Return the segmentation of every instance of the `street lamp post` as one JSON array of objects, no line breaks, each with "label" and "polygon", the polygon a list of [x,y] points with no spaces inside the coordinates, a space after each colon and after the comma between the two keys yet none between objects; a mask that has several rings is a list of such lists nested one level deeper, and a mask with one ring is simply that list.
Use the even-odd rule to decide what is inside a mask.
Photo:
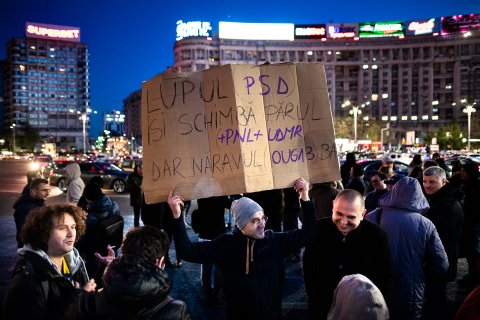
[{"label": "street lamp post", "polygon": [[86,154],[86,125],[87,115],[82,113],[81,118],[83,125],[83,153]]},{"label": "street lamp post", "polygon": [[474,107],[475,103],[474,101],[474,103],[469,105],[467,104],[463,110],[464,113],[467,113],[468,121],[468,134],[467,151],[470,152],[470,145],[471,127],[471,114],[477,111],[476,110]]},{"label": "street lamp post", "polygon": [[367,102],[357,106],[358,105],[354,105],[348,100],[342,104],[341,107],[343,108],[347,107],[351,107],[351,109],[348,113],[354,116],[354,144],[357,145],[357,123],[358,115],[362,113],[361,109],[370,104],[370,102]]},{"label": "street lamp post", "polygon": [[12,152],[15,153],[16,145],[15,129],[16,125],[14,122],[10,127],[12,130],[12,139],[13,141]]}]

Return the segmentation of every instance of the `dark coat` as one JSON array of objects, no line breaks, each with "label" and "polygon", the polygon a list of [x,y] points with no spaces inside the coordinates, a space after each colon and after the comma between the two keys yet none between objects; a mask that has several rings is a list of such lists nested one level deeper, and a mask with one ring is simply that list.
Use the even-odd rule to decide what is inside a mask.
[{"label": "dark coat", "polygon": [[[191,242],[188,238],[182,218],[176,219],[174,223],[174,237],[177,253],[184,260],[196,263],[213,263],[219,265],[222,271],[222,279],[228,319],[279,319],[281,315],[281,285],[284,268],[283,260],[296,250],[315,240],[316,232],[314,210],[312,201],[305,202],[301,201],[304,214],[304,221],[303,228],[286,232],[275,232],[267,230],[264,238],[255,240],[244,235],[237,229],[231,234],[224,234],[214,240],[205,242]],[[247,260],[247,247],[251,249],[251,254]]]},{"label": "dark coat", "polygon": [[19,249],[24,244],[21,242],[20,235],[21,229],[25,223],[27,217],[30,211],[35,208],[40,208],[45,206],[45,201],[42,199],[38,199],[32,198],[30,194],[23,195],[23,193],[17,200],[12,207],[15,209],[14,216],[17,231],[16,235]]},{"label": "dark coat", "polygon": [[128,175],[126,181],[126,188],[129,193],[130,191],[130,205],[132,206],[136,206],[141,207],[143,202],[143,198],[142,187],[143,177],[138,174],[136,170],[134,172]]},{"label": "dark coat", "polygon": [[226,196],[219,197],[212,197],[197,200],[198,205],[198,209],[192,212],[191,222],[193,230],[198,233],[200,238],[210,240],[215,238],[226,232],[225,221],[225,209],[230,207],[232,201]]},{"label": "dark coat", "polygon": [[391,319],[420,319],[423,307],[426,281],[426,272],[440,276],[445,276],[448,269],[448,259],[437,231],[433,223],[422,215],[430,208],[417,179],[409,177],[404,177],[398,181],[390,192],[380,200],[381,211],[377,209],[366,215],[367,220],[378,223],[387,233],[393,261],[394,275],[394,283],[391,291],[386,297]]},{"label": "dark coat", "polygon": [[379,227],[368,221],[362,221],[357,228],[346,235],[340,232],[330,217],[320,219],[317,223],[318,231],[318,238],[316,242],[306,247],[303,259],[304,276],[306,291],[310,301],[316,304],[319,314],[314,317],[322,320],[326,317],[331,305],[334,291],[343,276],[358,273],[365,275],[383,292],[388,291],[393,280],[391,256],[386,233]]},{"label": "dark coat", "polygon": [[365,199],[365,208],[367,213],[372,211],[378,207],[380,198],[382,197],[390,191],[388,189],[384,189],[382,190],[374,190],[368,193]]},{"label": "dark coat", "polygon": [[[171,281],[167,273],[153,264],[139,257],[131,255],[124,255],[111,262],[105,271],[103,281],[105,286],[96,296],[97,313],[99,319],[141,319],[138,313],[142,311],[143,316],[150,315],[150,320],[190,320],[186,305],[183,301],[171,299],[168,295],[171,288]],[[160,308],[154,309],[164,302],[167,302]]]},{"label": "dark coat", "polygon": [[[39,319],[43,319],[47,320],[56,319],[62,320],[67,319],[90,319],[95,311],[93,295],[82,290],[74,287],[71,282],[64,277],[43,257],[35,252],[24,250],[19,257],[13,271],[13,277],[9,288],[4,300],[4,318],[10,320]],[[78,282],[82,287],[87,281],[87,277],[85,268],[81,260],[77,260],[76,265],[69,268],[72,272],[72,280]],[[48,298],[45,297],[44,286],[48,291]]]},{"label": "dark coat", "polygon": [[120,215],[120,209],[117,203],[104,194],[99,200],[93,201],[88,204],[87,209],[86,229],[85,233],[75,245],[75,246],[84,258],[87,265],[88,272],[96,281],[100,280],[102,269],[98,270],[99,263],[94,255],[97,251],[102,255],[107,255],[107,246],[109,243],[108,239],[103,239],[99,225],[99,219],[103,219],[107,217],[111,214]]},{"label": "dark coat", "polygon": [[365,184],[362,176],[359,177],[355,177],[351,178],[347,185],[346,184],[345,189],[352,189],[357,191],[363,196],[365,193]]},{"label": "dark coat", "polygon": [[457,262],[459,254],[459,248],[463,223],[463,211],[458,198],[462,196],[455,192],[448,183],[432,195],[427,195],[427,199],[431,208],[426,212],[425,216],[431,220],[435,226],[439,235],[447,255],[449,263],[449,267],[447,275],[447,280],[452,281],[456,279],[457,271]]}]

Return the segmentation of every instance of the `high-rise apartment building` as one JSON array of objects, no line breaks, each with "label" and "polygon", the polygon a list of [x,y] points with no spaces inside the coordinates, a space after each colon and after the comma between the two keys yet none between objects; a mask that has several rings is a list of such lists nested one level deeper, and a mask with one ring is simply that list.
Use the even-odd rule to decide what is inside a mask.
[{"label": "high-rise apartment building", "polygon": [[371,23],[320,24],[312,25],[272,24],[244,24],[220,22],[218,35],[205,34],[202,24],[183,25],[177,27],[178,39],[174,47],[174,62],[173,71],[194,72],[226,64],[254,64],[292,62],[317,62],[325,65],[330,102],[333,114],[337,116],[348,116],[348,108],[340,108],[348,101],[354,106],[371,103],[362,111],[362,115],[390,126],[389,143],[400,144],[405,138],[406,132],[414,132],[420,143],[427,132],[435,132],[441,126],[454,123],[466,124],[467,117],[463,110],[465,104],[480,100],[480,18],[479,14],[413,21],[402,21]]},{"label": "high-rise apartment building", "polygon": [[[41,138],[42,142],[55,142],[58,150],[70,151],[74,149],[81,150],[88,147],[88,133],[90,125],[88,114],[90,110],[89,52],[87,45],[80,42],[80,29],[75,27],[40,24],[27,22],[25,31],[27,35],[23,38],[14,38],[7,43],[7,57],[4,62],[4,128],[15,125],[17,137],[24,135],[27,127],[33,128]],[[17,150],[21,147],[17,144]]]},{"label": "high-rise apartment building", "polygon": [[125,116],[125,131],[126,137],[135,141],[137,147],[142,144],[142,139],[141,116],[142,116],[141,109],[141,90],[137,90],[132,93],[126,98],[123,101],[123,113]]}]

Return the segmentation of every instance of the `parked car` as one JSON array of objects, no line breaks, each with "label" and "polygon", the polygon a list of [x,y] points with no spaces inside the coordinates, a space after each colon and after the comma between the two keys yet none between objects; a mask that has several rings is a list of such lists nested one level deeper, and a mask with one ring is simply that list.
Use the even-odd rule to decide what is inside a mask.
[{"label": "parked car", "polygon": [[450,173],[452,169],[452,161],[456,160],[460,161],[460,164],[463,165],[467,163],[475,163],[479,169],[480,172],[480,159],[476,158],[477,157],[465,156],[455,156],[445,159],[445,163],[449,169]]},{"label": "parked car", "polygon": [[[79,164],[81,172],[81,177],[86,185],[93,177],[98,176],[102,177],[103,181],[103,188],[112,189],[117,193],[121,193],[125,191],[126,185],[126,179],[130,172],[124,171],[112,163],[106,162],[83,162]],[[65,170],[65,168],[61,169],[54,169],[49,178],[50,185],[58,187],[61,191],[66,192],[68,188]]]},{"label": "parked car", "polygon": [[[378,172],[378,171],[382,164],[382,160],[376,160],[370,161],[366,160],[368,161],[363,161],[357,162],[363,165],[365,171],[364,180],[367,193],[373,189],[370,185],[370,179],[374,173]],[[399,176],[403,177],[408,175],[408,164],[400,161],[394,160],[394,172]]]}]

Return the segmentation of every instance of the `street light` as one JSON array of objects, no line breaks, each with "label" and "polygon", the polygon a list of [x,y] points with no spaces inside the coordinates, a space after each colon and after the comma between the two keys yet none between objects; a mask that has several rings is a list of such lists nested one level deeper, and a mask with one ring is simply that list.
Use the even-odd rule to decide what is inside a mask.
[{"label": "street light", "polygon": [[463,110],[464,113],[467,113],[468,119],[468,135],[467,150],[469,153],[470,149],[470,144],[471,126],[471,114],[475,112],[476,112],[476,110],[473,106],[477,103],[473,102],[475,103],[469,105],[467,104]]},{"label": "street light", "polygon": [[354,105],[348,100],[341,105],[342,108],[351,107],[351,109],[348,113],[354,116],[354,144],[357,145],[357,123],[358,115],[362,113],[361,108],[363,108],[368,105],[370,105],[369,101],[357,106],[358,105]]},{"label": "street light", "polygon": [[83,125],[83,153],[86,154],[86,125],[87,115],[82,113],[81,118]]},{"label": "street light", "polygon": [[14,122],[10,127],[12,130],[12,135],[13,141],[12,152],[15,153],[16,146],[15,135],[15,129],[16,125]]}]

